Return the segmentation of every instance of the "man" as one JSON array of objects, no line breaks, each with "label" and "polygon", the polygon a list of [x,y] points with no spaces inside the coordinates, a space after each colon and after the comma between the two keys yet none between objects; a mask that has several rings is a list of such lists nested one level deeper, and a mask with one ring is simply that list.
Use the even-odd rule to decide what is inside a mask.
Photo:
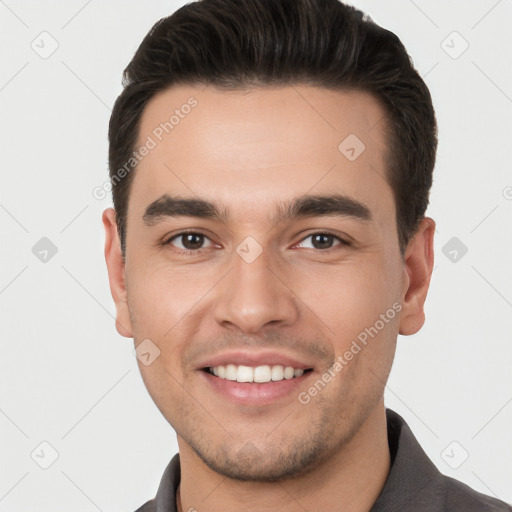
[{"label": "man", "polygon": [[114,106],[109,131],[109,160],[114,206],[104,212],[107,266],[120,334],[134,339],[143,380],[156,405],[177,433],[179,450],[166,469],[154,500],[147,502],[138,511],[318,511],[511,511],[511,507],[440,474],[417,442],[403,418],[384,406],[383,394],[395,352],[397,335],[414,335],[424,324],[424,306],[433,267],[434,220],[425,216],[437,148],[437,127],[430,94],[397,37],[338,0],[204,0],[188,4],[152,27],[124,74],[124,90]]}]

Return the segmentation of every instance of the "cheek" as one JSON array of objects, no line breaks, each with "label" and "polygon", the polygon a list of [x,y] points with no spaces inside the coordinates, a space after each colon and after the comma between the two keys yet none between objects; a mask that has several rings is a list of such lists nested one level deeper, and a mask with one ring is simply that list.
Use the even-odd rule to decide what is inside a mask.
[{"label": "cheek", "polygon": [[202,276],[200,280],[197,273],[173,269],[168,264],[147,262],[144,267],[134,265],[127,274],[129,278],[127,282],[127,289],[130,308],[139,327],[149,328],[156,337],[165,336],[181,319],[185,319],[187,315],[208,289],[208,281],[207,276]]},{"label": "cheek", "polygon": [[295,273],[293,290],[306,306],[302,309],[306,315],[313,315],[317,323],[325,325],[325,334],[343,343],[349,342],[380,319],[380,315],[385,313],[395,305],[386,318],[389,322],[385,326],[396,324],[396,302],[400,296],[400,274],[377,255],[373,255],[364,260],[354,261],[309,272]]},{"label": "cheek", "polygon": [[146,374],[148,381],[154,381],[156,369],[160,364],[162,373],[158,378],[162,383],[173,379],[164,370],[168,370],[181,381],[184,376],[181,364],[191,341],[197,338],[201,323],[205,321],[205,307],[208,307],[208,292],[218,280],[218,273],[171,269],[169,265],[158,262],[153,265],[147,264],[136,269],[133,265],[127,285],[128,301],[136,346],[147,339],[155,344],[159,352],[158,358],[155,362],[156,368],[140,366],[141,373]]}]

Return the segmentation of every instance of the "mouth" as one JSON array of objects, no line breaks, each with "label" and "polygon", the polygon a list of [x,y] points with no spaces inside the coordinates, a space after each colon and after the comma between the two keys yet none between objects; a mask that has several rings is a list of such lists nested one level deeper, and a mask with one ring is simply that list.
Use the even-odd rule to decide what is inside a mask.
[{"label": "mouth", "polygon": [[227,401],[238,407],[250,406],[249,412],[254,413],[254,407],[266,407],[277,404],[283,405],[285,401],[292,403],[298,399],[300,391],[307,388],[309,380],[314,373],[313,368],[295,368],[291,366],[274,365],[247,366],[243,365],[228,364],[211,367],[200,368],[199,375],[204,376],[204,384],[209,391],[213,392],[214,400],[220,399],[223,403]]},{"label": "mouth", "polygon": [[202,368],[202,370],[218,378],[230,381],[235,381],[239,383],[258,383],[262,384],[287,380],[296,379],[312,371],[312,368],[295,368],[291,366],[275,365],[262,365],[254,367],[242,365],[229,364]]}]

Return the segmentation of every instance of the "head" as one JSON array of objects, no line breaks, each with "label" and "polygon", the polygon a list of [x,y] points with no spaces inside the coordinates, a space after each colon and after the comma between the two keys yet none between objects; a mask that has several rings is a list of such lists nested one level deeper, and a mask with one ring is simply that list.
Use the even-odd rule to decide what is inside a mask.
[{"label": "head", "polygon": [[[106,255],[119,332],[150,349],[152,364],[138,363],[148,391],[181,440],[210,468],[235,479],[276,481],[313,468],[352,439],[382,401],[384,387],[391,368],[398,334],[414,334],[424,323],[423,309],[432,270],[433,221],[425,217],[437,146],[436,123],[430,95],[398,38],[356,10],[336,0],[206,0],[190,3],[154,25],[124,72],[124,89],[114,106],[109,129],[109,161],[114,207],[104,212]],[[216,388],[220,379],[204,370],[236,352],[249,359],[260,356],[270,362],[285,358],[308,370],[282,397],[251,402],[228,398]]]}]

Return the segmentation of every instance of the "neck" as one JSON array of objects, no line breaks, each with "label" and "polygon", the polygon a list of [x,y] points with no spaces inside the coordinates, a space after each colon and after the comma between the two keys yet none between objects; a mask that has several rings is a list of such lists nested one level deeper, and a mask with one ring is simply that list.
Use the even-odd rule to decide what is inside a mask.
[{"label": "neck", "polygon": [[356,434],[327,459],[306,475],[280,482],[248,482],[232,480],[211,470],[191,449],[179,435],[178,439],[181,471],[181,480],[177,496],[178,512],[185,510],[202,510],[230,512],[238,512],[251,503],[251,508],[263,512],[269,512],[278,509],[284,512],[302,512],[306,510],[337,510],[342,503],[344,512],[368,512],[377,499],[385,484],[390,468],[390,457],[387,434],[387,428],[384,404],[381,402]]}]

